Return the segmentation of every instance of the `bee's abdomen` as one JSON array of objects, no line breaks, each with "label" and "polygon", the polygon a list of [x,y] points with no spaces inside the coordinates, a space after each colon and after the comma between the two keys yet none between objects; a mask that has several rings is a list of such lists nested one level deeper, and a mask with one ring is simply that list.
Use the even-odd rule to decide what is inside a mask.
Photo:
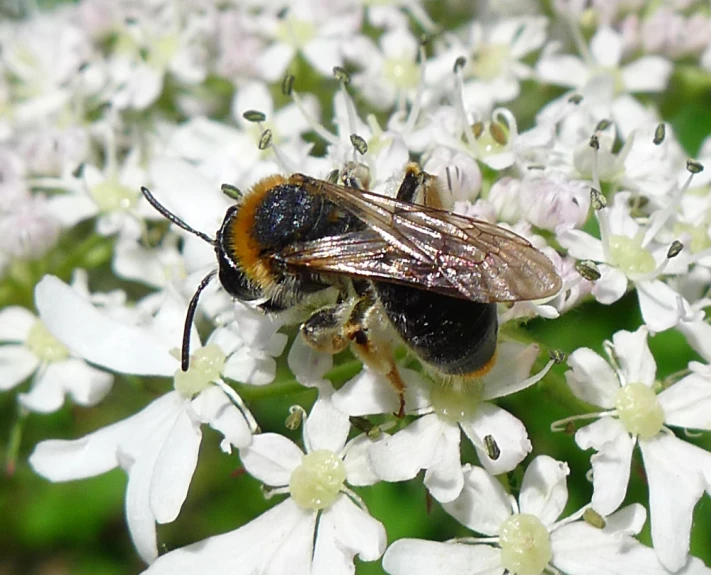
[{"label": "bee's abdomen", "polygon": [[420,359],[445,375],[464,376],[475,376],[485,373],[491,367],[495,355],[498,324],[495,304],[478,303],[451,297],[408,286],[374,281],[374,286],[381,304],[389,320],[404,341]]}]

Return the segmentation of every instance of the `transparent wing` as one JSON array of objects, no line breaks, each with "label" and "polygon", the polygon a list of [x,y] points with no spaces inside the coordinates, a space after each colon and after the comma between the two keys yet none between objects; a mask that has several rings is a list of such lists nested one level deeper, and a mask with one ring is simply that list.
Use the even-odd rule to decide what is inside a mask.
[{"label": "transparent wing", "polygon": [[549,259],[523,238],[498,226],[446,211],[405,202],[370,192],[336,185],[297,174],[290,177],[290,183],[310,188],[311,193],[324,194],[326,198],[368,224],[364,230],[296,244],[274,255],[274,259],[286,265],[306,268],[314,273],[325,272],[341,273],[357,277],[416,286],[447,295],[482,302],[504,302],[539,299],[553,295],[561,289],[561,281]]}]

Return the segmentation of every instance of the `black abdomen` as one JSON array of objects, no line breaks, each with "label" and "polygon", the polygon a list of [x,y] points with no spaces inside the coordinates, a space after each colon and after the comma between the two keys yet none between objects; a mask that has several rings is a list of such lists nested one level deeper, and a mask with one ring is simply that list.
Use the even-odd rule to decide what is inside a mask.
[{"label": "black abdomen", "polygon": [[372,282],[388,318],[402,338],[421,359],[446,375],[465,375],[473,373],[486,366],[495,354],[498,323],[495,304],[478,303],[446,296],[412,287],[381,282]]}]

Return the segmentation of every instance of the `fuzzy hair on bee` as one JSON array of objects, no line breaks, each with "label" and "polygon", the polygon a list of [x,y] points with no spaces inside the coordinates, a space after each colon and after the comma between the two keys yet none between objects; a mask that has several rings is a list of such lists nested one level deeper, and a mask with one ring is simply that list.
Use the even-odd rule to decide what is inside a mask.
[{"label": "fuzzy hair on bee", "polygon": [[[400,397],[400,414],[404,414],[404,385],[392,355],[392,343],[402,343],[433,373],[465,379],[479,377],[494,365],[498,327],[495,303],[536,300],[555,296],[562,283],[551,261],[525,239],[501,227],[442,209],[441,192],[437,178],[422,171],[416,163],[409,163],[395,198],[367,191],[367,177],[350,167],[326,181],[300,174],[268,176],[230,206],[214,239],[192,228],[161,205],[146,188],[141,188],[146,199],[170,221],[210,243],[215,249],[219,282],[234,299],[255,302],[266,313],[282,313],[305,308],[299,333],[315,349],[335,354],[349,346],[370,367],[387,378]],[[206,276],[189,304],[182,347],[182,370],[188,370],[190,329],[200,293],[215,275],[214,271]]]}]

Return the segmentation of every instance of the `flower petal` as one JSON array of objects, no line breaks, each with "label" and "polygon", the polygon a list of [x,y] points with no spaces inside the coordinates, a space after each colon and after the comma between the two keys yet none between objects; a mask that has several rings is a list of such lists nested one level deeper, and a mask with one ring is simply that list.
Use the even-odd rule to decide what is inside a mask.
[{"label": "flower petal", "polygon": [[185,575],[234,575],[238,573],[259,573],[265,575],[280,575],[286,573],[310,573],[314,530],[317,514],[300,509],[291,499],[287,499],[249,523],[234,531],[211,537],[205,540],[170,552],[160,557],[145,571],[144,575],[174,575],[178,573]]},{"label": "flower petal", "polygon": [[24,381],[39,367],[40,363],[37,357],[25,347],[22,345],[7,344],[0,347],[0,391],[6,391],[18,385]]},{"label": "flower petal", "polygon": [[457,427],[440,420],[436,414],[430,414],[417,419],[404,429],[378,443],[372,445],[369,451],[369,458],[372,469],[382,480],[394,482],[412,479],[422,469],[428,468],[437,458],[436,451],[440,445],[440,438],[447,433],[447,428],[453,428],[459,433]]},{"label": "flower petal", "polygon": [[[354,416],[397,412],[399,408],[399,398],[391,386],[384,377],[365,367],[360,373],[345,384],[334,394],[333,399],[334,405],[343,412]],[[429,390],[431,386],[422,375],[411,369],[400,369],[400,375],[406,384],[405,397],[406,411],[411,412],[416,412],[429,404]]]},{"label": "flower petal", "polygon": [[458,497],[462,489],[464,480],[461,466],[460,443],[460,432],[456,427],[452,426],[444,429],[435,451],[435,458],[431,463],[425,474],[424,483],[434,498],[443,503],[451,501]]},{"label": "flower petal", "polygon": [[622,56],[622,39],[620,35],[612,29],[606,26],[601,26],[590,41],[590,50],[597,65],[603,68],[609,68],[613,69],[617,68]]},{"label": "flower petal", "polygon": [[505,571],[501,564],[501,554],[499,549],[488,545],[467,545],[452,543],[444,543],[414,539],[401,539],[390,545],[383,558],[383,567],[390,575],[450,575],[455,574],[480,575],[502,575]]},{"label": "flower petal", "polygon": [[658,557],[664,566],[671,571],[678,571],[687,563],[690,541],[690,533],[693,516],[693,509],[711,482],[711,453],[681,440],[671,435],[661,433],[649,440],[639,440],[645,466],[649,488],[652,541]]},{"label": "flower petal", "polygon": [[32,326],[38,318],[28,310],[19,306],[8,306],[0,311],[0,341],[23,342],[27,339],[30,330]]},{"label": "flower petal", "polygon": [[354,486],[373,485],[381,480],[372,470],[368,456],[369,449],[374,444],[385,440],[387,436],[381,433],[377,439],[372,439],[364,434],[360,435],[349,442],[346,447],[346,452],[343,459],[346,469],[347,483]]},{"label": "flower petal", "polygon": [[463,488],[458,498],[451,502],[443,504],[443,508],[451,515],[461,523],[476,532],[484,535],[497,536],[502,525],[512,514],[511,503],[508,495],[500,482],[482,468],[465,465],[463,469],[464,475],[464,483]]},{"label": "flower petal", "polygon": [[92,367],[82,360],[75,358],[70,358],[63,361],[49,364],[37,377],[30,391],[25,394],[20,394],[19,399],[23,406],[32,411],[46,413],[55,411],[61,407],[67,394],[71,396],[74,402],[80,405],[89,406],[95,405],[101,401],[111,389],[114,379],[112,375]]},{"label": "flower petal", "polygon": [[519,496],[519,505],[521,513],[529,513],[535,515],[546,525],[552,525],[562,512],[567,502],[568,494],[566,480],[569,473],[568,464],[556,460],[548,456],[539,455],[529,465],[524,475]]},{"label": "flower petal", "polygon": [[642,57],[627,65],[622,70],[622,81],[625,87],[628,92],[662,92],[666,87],[673,68],[673,64],[665,58],[655,55],[650,55]]},{"label": "flower petal", "polygon": [[350,422],[347,415],[336,409],[331,400],[332,391],[330,387],[326,390],[322,390],[309,415],[304,425],[304,441],[307,452],[323,449],[331,451],[337,454],[343,450],[350,430]]},{"label": "flower petal", "polygon": [[386,533],[383,525],[351,501],[347,496],[342,493],[331,506],[322,513],[318,523],[311,575],[351,575],[354,571],[353,559],[356,554],[363,561],[374,561],[382,555],[386,546]]},{"label": "flower petal", "polygon": [[310,347],[302,337],[296,337],[289,352],[287,360],[289,367],[294,374],[298,382],[308,387],[320,386],[324,379],[325,374],[333,368],[333,355],[326,353],[317,351]]},{"label": "flower petal", "polygon": [[616,356],[625,379],[625,383],[642,383],[648,386],[653,385],[656,375],[656,364],[647,344],[648,331],[645,326],[641,326],[636,332],[620,331],[614,334],[612,338]]},{"label": "flower petal", "polygon": [[666,284],[658,279],[652,281],[641,281],[636,283],[637,292],[642,318],[651,331],[655,333],[664,331],[678,324],[682,315],[678,304],[679,294]]},{"label": "flower petal", "polygon": [[121,373],[143,375],[172,376],[178,366],[177,362],[170,354],[170,347],[143,328],[123,323],[104,314],[70,287],[54,276],[45,276],[37,285],[35,291],[35,300],[42,320],[49,331],[77,355],[93,363]]},{"label": "flower petal", "polygon": [[578,521],[560,527],[551,533],[551,540],[553,551],[553,565],[564,572],[579,575],[597,575],[603,573],[607,575],[664,575],[668,573],[656,558],[654,550],[639,543],[631,537],[620,533],[611,533],[604,529],[598,529],[582,521]]},{"label": "flower petal", "polygon": [[283,436],[273,433],[266,433],[253,436],[251,445],[240,449],[240,457],[243,464],[249,473],[264,483],[271,486],[284,486],[288,485],[291,474],[297,466],[301,464],[304,454],[292,441]]},{"label": "flower petal", "polygon": [[[523,422],[503,409],[493,404],[487,403],[481,403],[477,408],[473,417],[461,420],[460,425],[475,447],[481,464],[488,472],[494,475],[510,471],[516,467],[526,456],[533,449]],[[499,449],[499,457],[495,460],[490,458],[485,448],[484,438],[490,434],[494,439]]]},{"label": "flower petal", "polygon": [[175,420],[159,450],[153,466],[150,482],[150,508],[155,519],[159,523],[169,523],[176,519],[185,500],[196,467],[202,435],[199,424],[193,420],[187,410],[183,410]]},{"label": "flower petal", "polygon": [[616,398],[620,388],[620,384],[613,369],[605,360],[592,350],[588,348],[579,348],[570,355],[567,361],[572,370],[565,373],[566,380],[574,395],[583,401],[601,407],[609,409],[614,407]]},{"label": "flower petal", "polygon": [[166,419],[170,419],[183,402],[177,392],[171,392],[154,401],[138,413],[126,419],[75,440],[49,440],[41,442],[36,446],[29,459],[29,463],[37,473],[52,481],[58,482],[91,477],[104,473],[118,466],[119,447],[124,454],[135,457],[143,446],[146,439],[156,435]]},{"label": "flower petal", "polygon": [[604,417],[599,420],[578,430],[575,435],[576,442],[581,449],[594,449],[598,452],[591,457],[593,472],[593,483],[594,491],[592,499],[593,508],[602,515],[609,515],[617,509],[624,499],[629,481],[632,453],[635,442],[619,420],[611,417]]},{"label": "flower petal", "polygon": [[711,379],[698,374],[692,373],[658,395],[658,400],[664,411],[665,419],[665,424],[687,428],[711,430]]},{"label": "flower petal", "polygon": [[[252,437],[249,425],[242,412],[218,386],[210,386],[192,400],[192,406],[201,422],[206,423],[211,427],[222,434],[228,443],[238,448],[245,447],[250,444]],[[223,446],[224,451],[229,452],[228,446]]]},{"label": "flower petal", "polygon": [[558,240],[563,247],[567,248],[570,255],[581,260],[587,259],[599,262],[605,261],[605,259],[602,242],[598,239],[580,230],[568,229],[563,229],[558,235]]},{"label": "flower petal", "polygon": [[627,289],[628,281],[626,275],[618,269],[602,264],[599,267],[602,276],[594,283],[591,293],[597,301],[605,305],[611,304],[619,300],[624,294]]},{"label": "flower petal", "polygon": [[482,399],[488,400],[506,396],[526,388],[534,383],[527,379],[540,350],[539,346],[535,344],[526,345],[515,342],[503,342],[497,346],[496,361],[491,371],[482,378],[484,385]]}]

